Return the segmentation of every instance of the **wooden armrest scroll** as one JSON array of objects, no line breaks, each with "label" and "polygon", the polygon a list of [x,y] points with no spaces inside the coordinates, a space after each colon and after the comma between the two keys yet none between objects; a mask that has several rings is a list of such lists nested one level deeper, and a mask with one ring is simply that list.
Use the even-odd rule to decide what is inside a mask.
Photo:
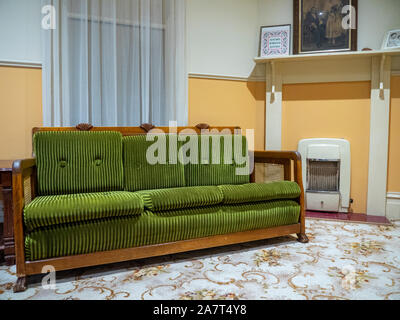
[{"label": "wooden armrest scroll", "polygon": [[36,159],[30,158],[32,159],[27,159],[17,160],[13,162],[13,174],[22,174],[27,170],[32,169],[36,167]]}]

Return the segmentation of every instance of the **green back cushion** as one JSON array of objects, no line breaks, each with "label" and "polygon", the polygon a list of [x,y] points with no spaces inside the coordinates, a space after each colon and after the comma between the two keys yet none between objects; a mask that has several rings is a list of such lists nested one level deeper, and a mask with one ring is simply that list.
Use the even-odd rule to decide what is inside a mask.
[{"label": "green back cushion", "polygon": [[[162,138],[153,135],[155,140],[147,141],[145,135],[138,136],[123,137],[124,186],[126,191],[134,191],[156,189],[183,187],[185,186],[184,168],[182,162],[178,160],[176,152],[171,154],[172,159],[170,159],[170,138],[167,134]],[[148,162],[147,155],[148,151],[152,158]],[[175,141],[177,140],[175,136]]]},{"label": "green back cushion", "polygon": [[[247,169],[245,171],[246,163],[240,163],[240,158],[246,158],[248,161],[248,149],[246,137],[236,135],[236,139],[231,135],[203,135],[198,141],[197,145],[198,151],[197,160],[197,164],[189,163],[185,165],[185,177],[187,186],[223,185],[224,184],[242,184],[250,182],[250,177]],[[235,152],[242,157],[237,157],[238,163],[235,159]],[[190,136],[188,136],[186,142],[189,143]]]},{"label": "green back cushion", "polygon": [[34,150],[37,162],[38,189],[39,195],[52,195],[82,193],[122,190],[123,184],[122,149],[122,135],[118,132],[39,132],[34,135]]}]

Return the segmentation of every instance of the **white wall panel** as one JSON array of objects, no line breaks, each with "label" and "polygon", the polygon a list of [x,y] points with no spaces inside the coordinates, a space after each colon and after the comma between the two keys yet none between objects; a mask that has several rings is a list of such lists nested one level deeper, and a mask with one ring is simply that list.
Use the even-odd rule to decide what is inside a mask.
[{"label": "white wall panel", "polygon": [[[257,70],[252,60],[258,54],[259,30],[260,26],[284,24],[293,24],[293,0],[187,0],[188,66],[189,73],[244,77],[254,76],[262,77],[263,70]],[[384,36],[388,30],[400,28],[400,0],[359,0],[358,20],[359,24],[358,39],[358,46],[359,50],[366,47],[373,49],[380,49]]]},{"label": "white wall panel", "polygon": [[41,21],[42,17],[41,10],[41,0],[0,0],[0,61],[41,62]]},{"label": "white wall panel", "polygon": [[255,65],[253,61],[254,56],[256,56],[258,48],[258,15],[257,11],[258,5],[258,0],[187,0],[187,28],[188,50],[188,67],[189,73],[220,75],[240,77],[248,77],[251,73]]}]

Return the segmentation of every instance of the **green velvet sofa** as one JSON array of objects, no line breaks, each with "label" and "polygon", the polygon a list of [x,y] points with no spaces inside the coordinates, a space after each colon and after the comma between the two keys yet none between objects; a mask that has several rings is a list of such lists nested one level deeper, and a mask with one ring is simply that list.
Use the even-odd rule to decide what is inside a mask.
[{"label": "green velvet sofa", "polygon": [[[194,135],[186,134],[184,139],[176,139],[177,135],[166,134],[163,142],[166,146],[164,156],[160,150],[152,154],[163,161],[149,163],[148,152],[158,138],[148,139],[147,131],[154,128],[145,126],[138,128],[93,128],[89,125],[75,128],[35,128],[33,139],[35,159],[15,161],[13,170],[14,196],[14,222],[18,281],[15,286],[15,292],[26,290],[26,276],[41,273],[44,265],[53,265],[57,271],[212,247],[297,233],[300,242],[307,242],[304,224],[304,197],[301,177],[300,156],[295,152],[257,152],[249,156],[245,137],[222,134],[203,134],[205,129],[201,127],[192,128],[200,138],[193,141],[198,145],[186,144]],[[256,183],[256,174],[249,164],[254,157],[256,163],[270,163],[283,165],[285,181]],[[185,144],[192,146],[184,152],[173,152],[172,144],[179,151]],[[180,134],[190,128],[177,128]],[[239,164],[237,158],[248,160]],[[164,132],[168,133],[168,128],[159,128]]]}]

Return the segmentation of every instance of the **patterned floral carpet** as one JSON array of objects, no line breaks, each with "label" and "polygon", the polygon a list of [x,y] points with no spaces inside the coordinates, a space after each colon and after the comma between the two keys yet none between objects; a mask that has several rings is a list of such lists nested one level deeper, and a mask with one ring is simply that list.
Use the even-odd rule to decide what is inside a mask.
[{"label": "patterned floral carpet", "polygon": [[0,300],[15,299],[158,299],[166,300],[181,299],[343,299],[386,299],[400,300],[400,221],[391,226],[383,226],[308,219],[307,224],[307,233],[311,242],[305,245],[298,243],[292,236],[238,245],[130,262],[57,273],[56,289],[43,289],[41,285],[42,276],[30,277],[29,288],[26,292],[15,294],[11,290],[15,279],[15,267],[0,266]]}]

